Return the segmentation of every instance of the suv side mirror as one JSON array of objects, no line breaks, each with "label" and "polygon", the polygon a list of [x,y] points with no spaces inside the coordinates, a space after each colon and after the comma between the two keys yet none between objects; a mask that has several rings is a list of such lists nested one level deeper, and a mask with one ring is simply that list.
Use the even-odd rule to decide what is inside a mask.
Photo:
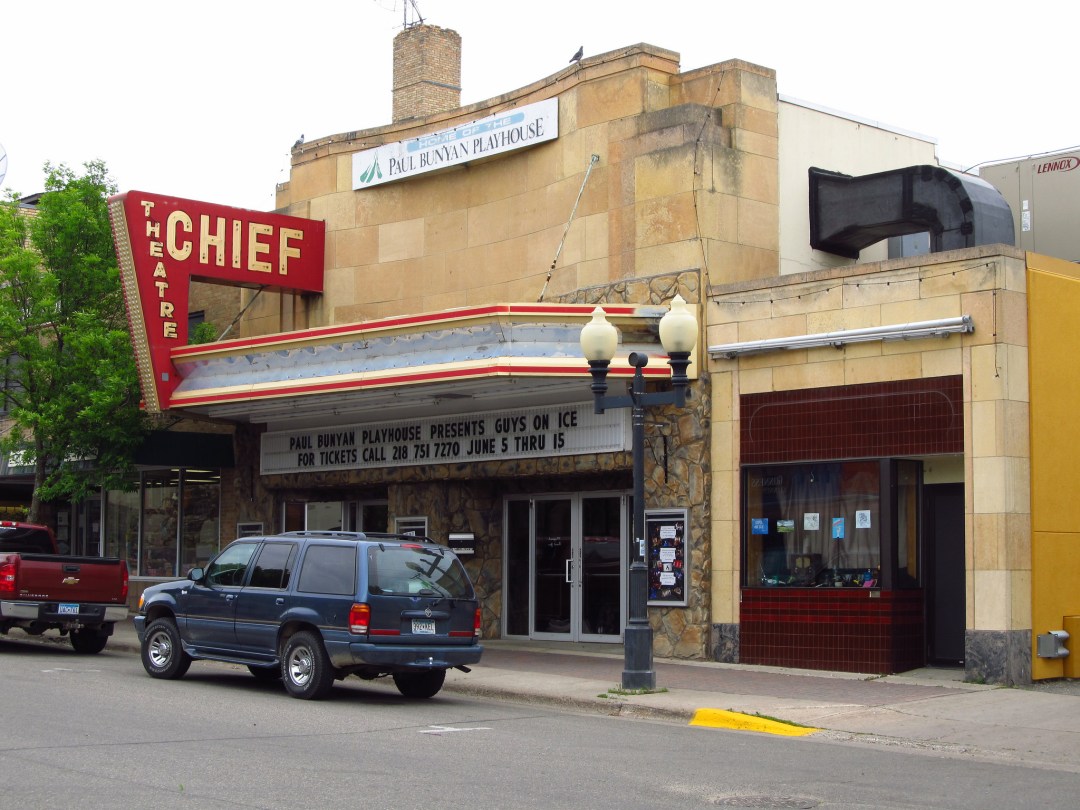
[{"label": "suv side mirror", "polygon": [[200,567],[195,567],[189,571],[187,578],[194,582],[201,582],[204,577],[204,569]]}]

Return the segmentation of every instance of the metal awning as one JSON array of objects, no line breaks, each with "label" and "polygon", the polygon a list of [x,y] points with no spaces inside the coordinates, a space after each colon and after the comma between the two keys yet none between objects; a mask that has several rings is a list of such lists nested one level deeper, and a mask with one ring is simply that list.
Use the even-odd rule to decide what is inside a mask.
[{"label": "metal awning", "polygon": [[[418,416],[591,401],[590,376],[579,346],[580,331],[596,304],[504,304],[454,310],[185,347],[173,351],[172,360],[181,380],[169,401],[169,410],[236,422],[297,425],[407,418]],[[670,373],[656,332],[666,306],[602,305],[609,320],[619,328],[621,346],[612,365],[612,376],[629,378],[634,371],[625,360],[629,352],[645,352],[658,358],[645,371],[651,377],[666,379]]]}]

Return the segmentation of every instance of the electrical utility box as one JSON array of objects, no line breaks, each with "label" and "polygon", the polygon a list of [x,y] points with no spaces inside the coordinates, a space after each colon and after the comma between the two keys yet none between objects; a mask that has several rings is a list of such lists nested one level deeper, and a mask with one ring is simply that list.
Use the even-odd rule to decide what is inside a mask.
[{"label": "electrical utility box", "polygon": [[1080,263],[1080,149],[1065,151],[980,167],[979,176],[997,189],[1009,204],[1013,214],[1017,248]]}]

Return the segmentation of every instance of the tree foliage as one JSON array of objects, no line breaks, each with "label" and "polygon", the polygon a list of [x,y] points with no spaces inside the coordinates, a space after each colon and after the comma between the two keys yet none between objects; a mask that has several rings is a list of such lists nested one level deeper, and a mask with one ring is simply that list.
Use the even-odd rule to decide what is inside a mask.
[{"label": "tree foliage", "polygon": [[6,358],[5,396],[9,428],[0,445],[5,452],[21,454],[22,463],[35,469],[35,488],[29,519],[36,520],[40,502],[67,497],[76,501],[102,487],[117,488],[133,473],[133,452],[145,435],[146,421],[139,407],[139,388],[108,213],[107,197],[116,190],[103,162],[87,162],[80,176],[64,165],[46,165],[45,189],[34,213],[21,208],[12,194],[0,204],[0,358]]}]

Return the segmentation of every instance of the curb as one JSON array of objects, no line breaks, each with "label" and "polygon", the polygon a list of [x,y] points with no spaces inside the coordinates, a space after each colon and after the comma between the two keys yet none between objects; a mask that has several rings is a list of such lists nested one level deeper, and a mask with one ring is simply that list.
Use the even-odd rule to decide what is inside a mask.
[{"label": "curb", "polygon": [[473,685],[463,681],[446,682],[442,690],[473,697],[492,698],[571,709],[625,718],[689,722],[696,711],[666,707],[644,705],[619,698],[586,698],[497,688],[489,685]]}]

